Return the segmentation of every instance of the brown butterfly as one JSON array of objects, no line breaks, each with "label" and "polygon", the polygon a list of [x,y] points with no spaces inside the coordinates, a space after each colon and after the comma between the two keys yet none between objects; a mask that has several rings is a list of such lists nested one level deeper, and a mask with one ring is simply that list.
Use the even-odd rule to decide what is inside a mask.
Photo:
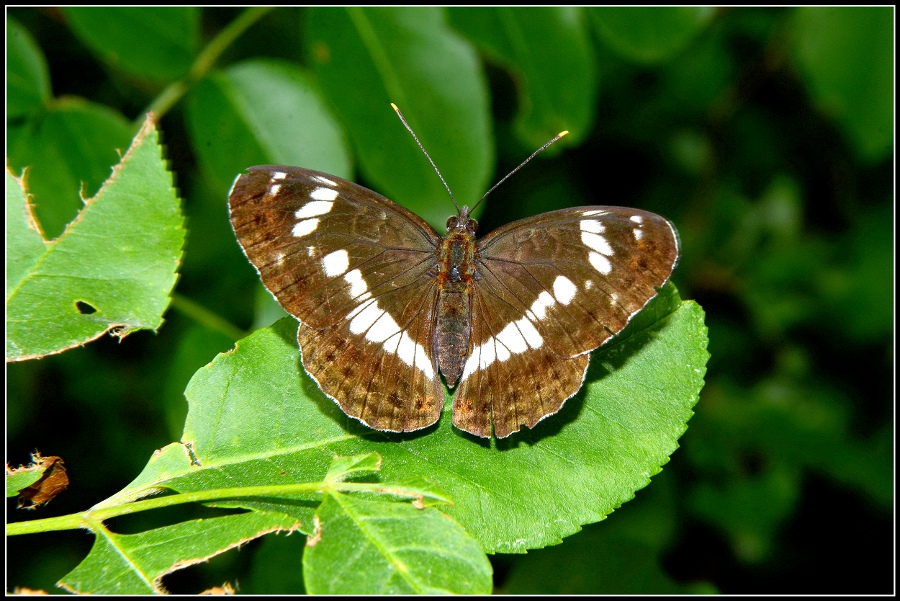
[{"label": "brown butterfly", "polygon": [[454,392],[453,425],[478,436],[503,438],[554,413],[582,387],[591,352],[615,335],[653,298],[672,273],[679,256],[678,236],[672,224],[656,214],[631,208],[596,206],[563,209],[516,221],[476,240],[477,223],[465,206],[447,221],[447,233],[441,237],[420,217],[375,192],[332,175],[296,167],[267,165],[252,167],[237,178],[229,195],[230,219],[240,245],[268,289],[285,310],[301,322],[298,336],[304,368],[347,415],[375,429],[402,432],[422,429],[438,421],[445,401],[440,373]]}]

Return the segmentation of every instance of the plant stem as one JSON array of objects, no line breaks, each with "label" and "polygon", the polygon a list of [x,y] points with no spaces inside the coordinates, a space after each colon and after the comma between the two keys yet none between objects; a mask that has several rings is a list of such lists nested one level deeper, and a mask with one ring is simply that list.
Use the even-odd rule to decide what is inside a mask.
[{"label": "plant stem", "polygon": [[254,23],[272,9],[272,7],[252,7],[243,12],[240,16],[223,29],[217,36],[212,39],[196,58],[186,77],[170,85],[157,96],[140,116],[138,120],[142,122],[147,112],[153,112],[156,122],[178,102],[191,86],[205,76],[228,46],[242,33]]},{"label": "plant stem", "polygon": [[232,339],[236,341],[245,337],[248,334],[242,330],[208,309],[184,296],[174,293],[172,296],[172,308],[180,312],[208,329],[220,332]]},{"label": "plant stem", "polygon": [[176,494],[127,503],[121,505],[88,510],[84,512],[51,518],[11,523],[7,524],[7,536],[81,528],[91,529],[94,524],[112,518],[148,510],[172,506],[186,503],[244,499],[255,497],[269,497],[300,494],[321,493],[326,490],[384,493],[400,496],[419,497],[420,493],[408,492],[379,483],[335,482],[313,482],[293,484],[227,488]]}]

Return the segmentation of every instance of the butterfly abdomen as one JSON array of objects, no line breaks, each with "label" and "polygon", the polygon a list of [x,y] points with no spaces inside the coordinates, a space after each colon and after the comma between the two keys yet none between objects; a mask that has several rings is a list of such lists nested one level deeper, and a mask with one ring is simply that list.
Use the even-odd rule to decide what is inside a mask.
[{"label": "butterfly abdomen", "polygon": [[439,366],[449,386],[454,387],[462,373],[469,350],[472,289],[475,277],[476,251],[474,221],[452,218],[448,224],[448,234],[443,238],[438,250],[438,270],[439,289],[437,315],[437,350]]}]

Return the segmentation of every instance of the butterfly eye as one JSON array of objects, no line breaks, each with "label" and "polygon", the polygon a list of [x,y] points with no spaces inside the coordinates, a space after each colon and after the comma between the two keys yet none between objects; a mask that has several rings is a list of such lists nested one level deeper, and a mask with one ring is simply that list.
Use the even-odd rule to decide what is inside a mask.
[{"label": "butterfly eye", "polygon": [[469,219],[466,224],[466,229],[470,232],[474,234],[476,231],[478,226],[478,222],[477,221],[473,219]]},{"label": "butterfly eye", "polygon": [[446,227],[448,232],[458,227],[460,221],[458,216],[451,216],[446,223]]}]

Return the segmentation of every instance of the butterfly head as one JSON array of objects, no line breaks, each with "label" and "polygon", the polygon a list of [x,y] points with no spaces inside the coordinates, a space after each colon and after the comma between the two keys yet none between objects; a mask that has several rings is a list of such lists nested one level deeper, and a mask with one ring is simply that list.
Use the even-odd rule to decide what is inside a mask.
[{"label": "butterfly head", "polygon": [[468,206],[463,206],[460,210],[458,216],[451,216],[446,223],[447,233],[459,232],[468,232],[472,234],[476,232],[478,225],[477,221],[471,218]]}]

